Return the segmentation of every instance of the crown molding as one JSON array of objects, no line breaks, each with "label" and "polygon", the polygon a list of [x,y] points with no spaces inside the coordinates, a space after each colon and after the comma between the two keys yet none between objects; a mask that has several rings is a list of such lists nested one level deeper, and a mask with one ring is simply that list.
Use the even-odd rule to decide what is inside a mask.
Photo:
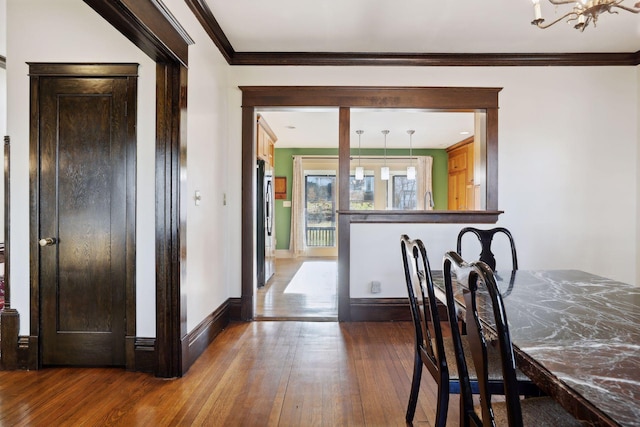
[{"label": "crown molding", "polygon": [[627,66],[640,65],[640,53],[558,53],[502,54],[480,53],[440,54],[396,53],[337,53],[323,52],[319,53],[303,52],[237,52],[230,58],[229,65],[239,65],[322,66],[483,66]]},{"label": "crown molding", "polygon": [[216,45],[227,62],[227,63],[232,64],[232,60],[236,53],[228,39],[207,5],[205,0],[184,0],[202,26],[205,31]]},{"label": "crown molding", "polygon": [[229,65],[246,66],[627,66],[640,65],[640,51],[628,53],[507,53],[389,53],[335,52],[236,52],[204,0],[184,0],[187,4],[221,53]]}]

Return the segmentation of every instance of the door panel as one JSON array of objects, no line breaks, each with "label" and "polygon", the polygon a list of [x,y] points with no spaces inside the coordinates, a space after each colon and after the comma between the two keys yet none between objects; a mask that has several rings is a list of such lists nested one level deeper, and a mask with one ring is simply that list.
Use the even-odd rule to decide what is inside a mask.
[{"label": "door panel", "polygon": [[42,363],[46,365],[81,365],[85,366],[124,365],[125,346],[126,218],[126,116],[127,79],[109,78],[41,78],[40,107],[40,139],[39,220],[40,238],[54,237],[57,243],[40,248],[40,271]]}]

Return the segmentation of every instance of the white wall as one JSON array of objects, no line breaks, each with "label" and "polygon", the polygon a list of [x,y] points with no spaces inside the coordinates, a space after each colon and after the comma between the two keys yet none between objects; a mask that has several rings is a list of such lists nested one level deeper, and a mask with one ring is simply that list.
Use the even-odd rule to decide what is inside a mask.
[{"label": "white wall", "polygon": [[[3,138],[6,134],[7,107],[6,78],[6,70],[0,67],[0,138]],[[0,56],[6,57],[6,0],[0,0]],[[0,200],[4,200],[4,173],[0,171]],[[0,226],[0,241],[4,242],[4,226]],[[4,224],[4,209],[0,209],[0,224]],[[2,139],[2,145],[4,148],[4,139]]]},{"label": "white wall", "polygon": [[7,38],[6,29],[6,14],[7,0],[0,0],[0,55],[7,57],[6,56],[6,42]]},{"label": "white wall", "polygon": [[[182,291],[187,293],[187,332],[191,330],[228,299],[227,285],[230,254],[226,246],[232,234],[228,224],[229,213],[228,205],[222,205],[226,193],[228,199],[227,179],[229,171],[227,125],[228,112],[227,101],[227,79],[228,65],[183,0],[164,1],[195,42],[189,49],[187,138],[188,144],[187,163],[187,279],[182,285]],[[197,207],[194,198],[195,191],[199,191],[202,199]]]},{"label": "white wall", "polygon": [[[232,67],[230,82],[230,141],[241,141],[240,113],[241,93],[237,85],[323,85],[422,86],[473,86],[504,87],[499,96],[499,208],[504,211],[497,224],[509,228],[515,236],[521,269],[570,268],[583,270],[631,283],[636,282],[637,226],[638,169],[639,107],[637,67],[506,67],[502,68],[438,67]],[[373,296],[366,290],[371,279],[383,280],[383,296],[405,296],[398,237],[404,232],[425,239],[434,266],[440,265],[444,251],[455,248],[455,236],[462,225],[357,225],[352,228],[351,297]],[[240,146],[231,146],[230,157],[240,159]],[[240,169],[232,170],[229,181],[240,181]],[[239,282],[233,294],[240,295]],[[240,230],[240,218],[233,229]]]},{"label": "white wall", "polygon": [[12,274],[11,278],[12,304],[20,313],[20,335],[29,334],[29,178],[29,82],[27,62],[130,62],[139,63],[137,136],[138,140],[137,179],[138,193],[137,216],[137,336],[155,337],[155,195],[155,63],[84,3],[76,0],[22,0],[7,2],[7,32],[11,35],[7,40],[7,63],[8,111],[7,132],[12,141],[11,200],[12,213],[11,244]]},{"label": "white wall", "polygon": [[[6,133],[6,70],[0,67],[0,137],[3,137]],[[6,57],[6,0],[0,0],[0,56]],[[2,180],[0,177],[0,183]],[[1,230],[0,233],[4,233]]]}]

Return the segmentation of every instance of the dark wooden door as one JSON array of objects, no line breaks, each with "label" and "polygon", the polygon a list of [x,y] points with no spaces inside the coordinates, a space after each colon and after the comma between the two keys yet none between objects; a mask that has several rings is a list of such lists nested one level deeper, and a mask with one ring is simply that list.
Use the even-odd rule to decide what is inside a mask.
[{"label": "dark wooden door", "polygon": [[90,78],[40,77],[39,158],[38,198],[39,202],[39,238],[40,247],[41,356],[43,365],[107,366],[123,366],[125,362],[125,305],[127,212],[126,203],[127,80],[119,78]]}]

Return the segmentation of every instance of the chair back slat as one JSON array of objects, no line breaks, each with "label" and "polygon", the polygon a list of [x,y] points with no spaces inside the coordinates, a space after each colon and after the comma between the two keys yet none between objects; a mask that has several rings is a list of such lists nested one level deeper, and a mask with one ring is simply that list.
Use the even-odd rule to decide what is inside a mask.
[{"label": "chair back slat", "polygon": [[456,361],[460,383],[461,415],[463,418],[460,425],[471,425],[482,426],[482,421],[474,411],[474,405],[471,384],[468,371],[467,363],[463,346],[461,333],[458,325],[459,321],[459,315],[456,308],[456,304],[455,295],[459,295],[462,292],[459,283],[465,283],[470,272],[470,267],[461,257],[458,253],[449,250],[443,258],[443,270],[444,286],[448,316]]},{"label": "chair back slat", "polygon": [[492,323],[497,335],[498,351],[501,363],[509,426],[519,427],[523,425],[518,386],[516,375],[516,364],[503,300],[498,288],[494,274],[487,264],[481,261],[477,261],[470,264],[471,270],[468,277],[467,288],[463,293],[465,302],[468,337],[474,364],[478,377],[483,425],[488,426],[495,426],[488,384],[488,363],[487,348],[494,343],[488,341],[484,325],[481,318]]},{"label": "chair back slat", "polygon": [[457,239],[457,253],[462,257],[462,239],[465,234],[470,233],[475,235],[481,243],[481,252],[478,260],[485,262],[494,272],[496,269],[496,261],[495,256],[491,249],[494,236],[498,233],[504,234],[508,239],[510,247],[512,262],[512,270],[518,270],[518,264],[515,243],[512,235],[509,230],[503,227],[498,227],[486,230],[470,227],[464,227],[459,233]]},{"label": "chair back slat", "polygon": [[433,375],[449,378],[444,350],[442,331],[431,271],[427,254],[424,244],[418,239],[412,240],[406,235],[401,236],[401,245],[404,269],[407,288],[416,337],[416,343],[417,349],[429,358],[430,362],[427,366]]}]

